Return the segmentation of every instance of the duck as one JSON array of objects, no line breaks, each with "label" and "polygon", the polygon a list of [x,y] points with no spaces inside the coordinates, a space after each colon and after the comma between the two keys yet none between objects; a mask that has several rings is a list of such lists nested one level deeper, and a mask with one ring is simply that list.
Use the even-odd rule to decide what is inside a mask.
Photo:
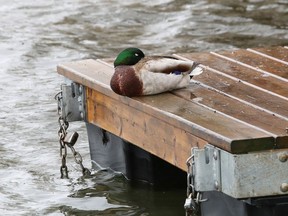
[{"label": "duck", "polygon": [[110,83],[111,89],[117,94],[129,97],[151,95],[158,94],[169,91],[186,87],[190,84],[192,77],[200,74],[203,72],[203,68],[199,66],[199,63],[192,61],[186,61],[175,58],[171,56],[146,56],[140,48],[131,47],[125,49],[119,53],[114,62],[114,73],[111,78]]}]

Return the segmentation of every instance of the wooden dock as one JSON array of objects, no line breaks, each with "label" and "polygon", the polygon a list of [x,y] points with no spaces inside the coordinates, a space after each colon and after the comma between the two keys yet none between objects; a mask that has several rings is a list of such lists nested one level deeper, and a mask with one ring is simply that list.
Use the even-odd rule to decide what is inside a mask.
[{"label": "wooden dock", "polygon": [[110,88],[109,83],[114,70],[112,65],[113,59],[84,60],[60,64],[57,69],[58,73],[86,87],[86,121],[96,125],[142,148],[183,170],[187,171],[186,160],[191,154],[191,147],[197,147],[201,148],[208,143],[234,154],[276,149],[288,148],[288,47],[275,47],[231,51],[200,53],[187,53],[175,54],[174,56],[180,59],[198,61],[207,68],[202,74],[194,78],[192,84],[187,88],[152,96],[130,98],[117,95]]}]

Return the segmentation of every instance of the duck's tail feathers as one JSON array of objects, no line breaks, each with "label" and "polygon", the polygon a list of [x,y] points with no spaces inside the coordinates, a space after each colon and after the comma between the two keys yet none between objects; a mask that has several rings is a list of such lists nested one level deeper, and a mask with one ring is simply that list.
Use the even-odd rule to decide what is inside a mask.
[{"label": "duck's tail feathers", "polygon": [[189,75],[190,75],[190,79],[191,78],[194,76],[199,75],[203,72],[204,68],[198,65],[200,65],[200,64],[196,62],[194,62],[192,68],[192,70]]}]

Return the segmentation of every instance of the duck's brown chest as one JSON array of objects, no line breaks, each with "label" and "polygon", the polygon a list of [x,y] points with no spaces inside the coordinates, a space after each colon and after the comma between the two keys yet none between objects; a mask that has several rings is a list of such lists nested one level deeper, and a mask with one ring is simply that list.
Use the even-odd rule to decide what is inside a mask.
[{"label": "duck's brown chest", "polygon": [[143,91],[143,84],[139,77],[135,72],[134,68],[129,66],[117,66],[115,69],[114,75],[112,77],[110,83],[111,89],[116,93],[125,96],[129,96],[129,97],[142,95]]}]

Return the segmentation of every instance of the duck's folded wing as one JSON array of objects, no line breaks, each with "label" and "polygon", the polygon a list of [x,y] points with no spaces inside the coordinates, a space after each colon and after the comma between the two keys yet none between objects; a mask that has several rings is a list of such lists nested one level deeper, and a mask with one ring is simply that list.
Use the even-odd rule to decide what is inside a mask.
[{"label": "duck's folded wing", "polygon": [[164,73],[168,74],[177,72],[184,73],[189,73],[194,70],[196,66],[197,68],[198,63],[191,61],[186,61],[170,58],[160,58],[156,59],[151,59],[146,62],[144,68],[148,71],[158,73]]}]

